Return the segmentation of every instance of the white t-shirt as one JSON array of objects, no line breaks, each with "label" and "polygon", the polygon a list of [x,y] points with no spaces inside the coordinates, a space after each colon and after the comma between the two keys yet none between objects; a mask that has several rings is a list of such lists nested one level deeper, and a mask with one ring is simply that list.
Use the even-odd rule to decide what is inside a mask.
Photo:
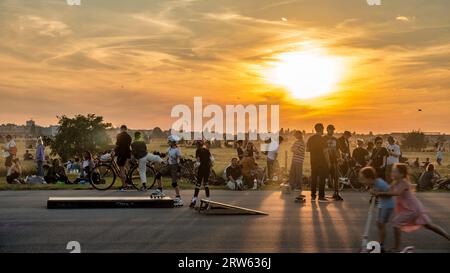
[{"label": "white t-shirt", "polygon": [[181,152],[179,148],[174,148],[170,147],[168,150],[168,163],[171,165],[179,163],[179,159],[182,155],[181,156]]},{"label": "white t-shirt", "polygon": [[4,157],[6,157],[10,156],[10,153],[9,152],[11,148],[15,148],[16,146],[16,144],[13,138],[12,140],[11,140],[5,144],[5,152],[3,154]]},{"label": "white t-shirt", "polygon": [[279,143],[275,141],[272,141],[268,146],[267,158],[271,160],[276,160],[279,150]]},{"label": "white t-shirt", "polygon": [[388,165],[392,165],[398,163],[399,163],[400,155],[401,155],[400,146],[396,144],[390,144],[385,148],[389,151],[388,152],[394,153],[394,155],[390,155],[387,157],[386,164]]}]

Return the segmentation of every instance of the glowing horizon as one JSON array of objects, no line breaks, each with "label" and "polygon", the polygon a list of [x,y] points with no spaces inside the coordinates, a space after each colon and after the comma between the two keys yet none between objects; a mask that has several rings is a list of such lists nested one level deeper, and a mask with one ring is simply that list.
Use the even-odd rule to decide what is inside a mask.
[{"label": "glowing horizon", "polygon": [[376,132],[409,131],[414,129],[450,133],[450,123],[447,118],[450,101],[450,71],[447,64],[450,53],[449,20],[446,12],[450,7],[450,3],[427,1],[387,1],[380,6],[368,6],[365,0],[327,1],[318,6],[313,0],[300,1],[292,0],[275,3],[270,0],[228,1],[174,0],[135,0],[133,4],[116,1],[83,1],[80,7],[68,6],[64,0],[43,0],[29,1],[3,0],[0,5],[0,123],[22,123],[31,118],[43,125],[56,124],[56,116],[95,113],[114,125],[127,124],[132,128],[171,127],[170,108],[178,104],[192,104],[193,96],[202,96],[206,104],[280,104],[281,127],[310,130],[315,122],[333,123],[339,131]]}]

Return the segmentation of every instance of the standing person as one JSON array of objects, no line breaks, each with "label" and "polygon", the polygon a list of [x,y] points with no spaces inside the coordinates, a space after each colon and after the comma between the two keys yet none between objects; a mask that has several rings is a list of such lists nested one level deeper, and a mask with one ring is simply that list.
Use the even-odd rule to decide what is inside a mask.
[{"label": "standing person", "polygon": [[339,166],[340,169],[342,174],[347,174],[350,164],[351,155],[350,148],[350,144],[349,139],[350,139],[352,135],[350,131],[345,131],[342,136],[338,138],[338,147],[343,161]]},{"label": "standing person", "polygon": [[280,135],[278,139],[279,140],[270,139],[270,142],[267,147],[268,147],[267,156],[267,163],[268,179],[271,180],[273,179],[274,171],[279,151],[280,145],[283,139]]},{"label": "standing person", "polygon": [[120,128],[120,133],[116,136],[115,156],[117,156],[117,164],[119,167],[120,172],[120,176],[122,184],[121,188],[119,188],[119,191],[123,192],[127,191],[127,184],[125,170],[125,166],[127,162],[131,157],[131,151],[130,147],[132,140],[131,136],[128,134],[127,130],[128,130],[126,125],[122,125]]},{"label": "standing person", "polygon": [[386,160],[388,155],[388,151],[387,150],[383,145],[383,140],[381,137],[377,136],[375,139],[375,145],[376,145],[372,152],[371,158],[368,164],[370,166],[374,167],[377,173],[378,177],[385,179],[386,171],[385,173],[386,164]]},{"label": "standing person", "polygon": [[432,231],[450,241],[450,237],[448,233],[440,227],[432,223],[425,211],[424,207],[422,204],[411,191],[411,185],[408,179],[408,168],[406,164],[397,163],[393,166],[391,175],[394,181],[393,185],[391,187],[390,191],[384,192],[374,191],[373,194],[380,197],[391,196],[396,196],[396,203],[395,210],[396,214],[392,222],[394,230],[395,244],[393,251],[397,253],[400,249],[401,239],[401,232],[411,232],[416,230],[423,226],[427,229]]},{"label": "standing person", "polygon": [[37,176],[42,177],[44,177],[44,172],[43,165],[45,161],[45,149],[42,138],[40,136],[37,140],[36,151],[36,156],[37,172]]},{"label": "standing person", "polygon": [[319,188],[319,195],[318,202],[329,202],[325,197],[325,181],[329,173],[328,168],[326,161],[325,154],[326,144],[325,140],[323,136],[324,128],[323,124],[319,123],[314,126],[316,133],[308,139],[307,144],[307,151],[310,152],[311,172],[311,198],[313,203],[316,199],[316,195],[317,185]]},{"label": "standing person", "polygon": [[200,140],[196,142],[197,148],[196,153],[197,165],[198,163],[197,179],[195,187],[194,195],[192,199],[190,205],[190,209],[195,207],[202,184],[204,185],[206,199],[209,200],[210,196],[210,192],[208,184],[208,180],[210,175],[212,165],[211,154],[209,150],[205,144]]},{"label": "standing person", "polygon": [[181,198],[179,186],[177,180],[178,182],[178,175],[179,163],[182,156],[181,152],[177,145],[178,140],[176,136],[171,135],[168,139],[168,144],[169,146],[167,154],[168,154],[168,161],[169,171],[171,176],[172,182],[172,186],[175,190],[176,196],[174,200],[174,206],[179,207],[183,206],[183,202]]},{"label": "standing person", "polygon": [[11,135],[7,135],[6,138],[6,143],[4,149],[5,154],[6,158],[5,162],[6,172],[8,174],[13,164],[13,157],[14,159],[17,155],[17,146],[14,139],[13,139]]},{"label": "standing person", "polygon": [[330,180],[333,187],[334,191],[332,198],[336,201],[343,201],[343,198],[340,196],[339,191],[339,161],[341,161],[341,155],[340,151],[338,147],[338,141],[334,134],[335,129],[334,125],[331,124],[327,126],[327,134],[324,138],[326,143],[326,161],[328,165],[328,169],[329,173],[328,177]]},{"label": "standing person", "polygon": [[369,152],[369,156],[371,157],[374,149],[374,143],[371,141],[370,140],[367,144],[367,151]]},{"label": "standing person", "polygon": [[389,136],[388,139],[388,144],[386,148],[388,152],[388,155],[386,159],[386,165],[385,176],[386,180],[390,183],[392,182],[391,176],[390,176],[393,165],[399,163],[401,154],[400,147],[399,145],[395,143],[395,139],[391,136]]},{"label": "standing person", "polygon": [[305,202],[304,196],[305,197],[302,193],[303,173],[303,165],[305,154],[305,145],[302,132],[297,130],[294,134],[296,140],[291,147],[291,151],[293,155],[289,175],[289,192],[297,188],[299,189],[299,195],[295,198],[295,202]]},{"label": "standing person", "polygon": [[[386,232],[385,229],[386,225],[389,221],[394,210],[395,204],[392,196],[383,196],[378,199],[378,210],[377,223],[379,235],[379,241],[382,252],[384,252],[384,245]],[[375,169],[372,167],[365,167],[360,170],[359,175],[359,180],[363,183],[373,186],[373,189],[377,192],[389,192],[390,188],[388,183],[382,179],[377,177]]]},{"label": "standing person", "polygon": [[439,142],[436,149],[436,161],[439,166],[443,165],[442,164],[444,153],[444,146],[443,142]]},{"label": "standing person", "polygon": [[142,184],[140,190],[141,191],[146,191],[147,189],[147,178],[146,174],[147,164],[147,155],[148,153],[146,144],[142,136],[141,132],[135,132],[134,136],[134,140],[131,144],[131,149],[133,157],[138,161],[138,165],[141,183]]},{"label": "standing person", "polygon": [[363,147],[364,145],[364,140],[362,139],[358,139],[357,142],[357,147],[353,150],[352,157],[352,158],[358,167],[365,167],[367,164],[370,158],[369,152]]}]

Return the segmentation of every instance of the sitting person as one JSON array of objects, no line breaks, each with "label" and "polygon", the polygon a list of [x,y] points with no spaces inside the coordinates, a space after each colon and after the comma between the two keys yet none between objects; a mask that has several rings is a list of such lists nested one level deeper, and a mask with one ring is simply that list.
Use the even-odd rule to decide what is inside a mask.
[{"label": "sitting person", "polygon": [[26,161],[32,161],[34,159],[33,156],[29,151],[30,150],[26,150],[25,154],[23,156],[23,160]]},{"label": "sitting person", "polygon": [[20,177],[22,174],[22,168],[19,159],[14,157],[12,160],[12,164],[8,171],[8,173],[6,179],[8,184],[22,184],[25,182]]},{"label": "sitting person", "polygon": [[[82,173],[82,167],[80,163],[80,158],[76,157],[75,156],[74,161],[71,166],[70,171],[74,173]],[[91,155],[91,159],[92,161],[92,157]]]},{"label": "sitting person", "polygon": [[225,169],[227,184],[228,188],[234,190],[243,190],[243,186],[242,173],[241,167],[238,164],[238,158],[233,158],[231,161],[231,165]]},{"label": "sitting person", "polygon": [[58,159],[54,159],[52,162],[52,166],[48,167],[47,173],[44,177],[44,180],[48,183],[52,183],[63,182],[68,184],[69,182],[68,178],[66,175],[65,169],[64,167],[60,165],[60,161]]},{"label": "sitting person", "polygon": [[253,189],[257,189],[257,183],[255,183],[256,177],[257,179],[258,168],[255,160],[253,156],[247,151],[246,151],[244,155],[244,157],[240,162],[241,168],[242,166],[243,181],[245,186],[248,187],[252,187],[253,185]]},{"label": "sitting person", "polygon": [[[84,154],[82,164],[82,170],[80,173],[80,177],[75,180],[75,183],[82,184],[84,184],[89,183],[90,179],[91,173],[95,166],[92,156],[93,155],[89,152],[87,150]],[[79,165],[79,158],[76,158],[75,161],[74,165],[77,164]],[[81,169],[81,167],[78,168]]]},{"label": "sitting person", "polygon": [[434,184],[436,179],[435,174],[435,169],[434,165],[430,163],[430,164],[427,165],[426,170],[420,177],[418,182],[417,185],[417,190],[420,191],[424,191],[432,189],[433,185]]}]

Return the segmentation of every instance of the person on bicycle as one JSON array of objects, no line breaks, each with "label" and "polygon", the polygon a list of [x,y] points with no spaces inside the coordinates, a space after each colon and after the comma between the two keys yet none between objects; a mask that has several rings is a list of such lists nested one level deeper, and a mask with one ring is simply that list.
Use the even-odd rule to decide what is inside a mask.
[{"label": "person on bicycle", "polygon": [[120,172],[120,176],[122,183],[122,185],[119,191],[127,191],[127,182],[125,170],[125,166],[127,162],[131,157],[131,151],[130,146],[132,142],[132,138],[127,131],[128,130],[126,125],[122,125],[120,128],[120,133],[116,136],[115,155],[117,158],[117,164],[119,168]]},{"label": "person on bicycle", "polygon": [[211,198],[210,197],[210,192],[208,184],[208,180],[210,175],[212,165],[211,154],[209,150],[202,140],[197,140],[195,143],[197,148],[196,151],[196,156],[198,168],[197,174],[197,178],[195,188],[194,195],[191,201],[190,207],[192,208],[195,207],[202,184],[204,185],[205,193],[207,199]]},{"label": "person on bicycle", "polygon": [[179,207],[183,206],[183,202],[181,198],[179,186],[177,180],[178,182],[178,175],[179,163],[182,156],[181,152],[178,146],[177,147],[177,142],[179,141],[178,137],[174,136],[175,135],[170,135],[168,138],[168,144],[169,146],[167,154],[168,156],[168,160],[169,172],[171,176],[172,182],[172,186],[175,190],[176,196],[174,200],[174,206]]},{"label": "person on bicycle", "polygon": [[[150,153],[148,153],[146,144],[144,140],[141,132],[135,132],[134,136],[135,138],[134,142],[131,145],[132,154],[134,158],[138,161],[138,165],[140,178],[142,185],[140,189],[142,191],[147,191],[147,163],[150,162],[161,163],[162,159],[158,156]],[[156,177],[158,184],[158,189],[161,188],[160,193],[155,195],[162,195],[161,181],[160,177]]]},{"label": "person on bicycle", "polygon": [[339,194],[339,180],[338,182],[339,174],[339,161],[341,161],[341,155],[340,151],[338,147],[338,140],[334,135],[335,127],[331,124],[326,127],[327,133],[325,137],[326,147],[326,160],[328,164],[329,178],[331,182],[334,189],[334,193],[332,197],[335,201],[343,201],[343,198]]}]

